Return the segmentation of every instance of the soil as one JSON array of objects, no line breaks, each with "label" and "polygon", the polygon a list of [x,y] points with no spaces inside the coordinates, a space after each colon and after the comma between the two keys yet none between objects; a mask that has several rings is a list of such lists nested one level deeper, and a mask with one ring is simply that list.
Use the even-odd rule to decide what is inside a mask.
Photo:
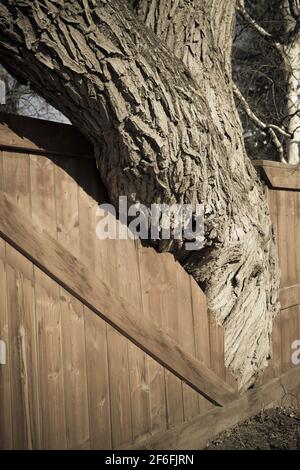
[{"label": "soil", "polygon": [[211,450],[293,450],[300,449],[300,407],[294,408],[280,408],[282,407],[263,411],[254,417],[240,424],[233,428],[222,433],[209,443],[206,449]]}]

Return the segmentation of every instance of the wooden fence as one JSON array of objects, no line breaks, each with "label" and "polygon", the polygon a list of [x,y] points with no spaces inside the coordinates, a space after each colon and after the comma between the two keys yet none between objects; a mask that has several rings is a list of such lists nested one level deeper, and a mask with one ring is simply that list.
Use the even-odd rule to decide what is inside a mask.
[{"label": "wooden fence", "polygon": [[280,292],[281,312],[275,320],[273,328],[273,354],[269,365],[259,382],[264,382],[280,375],[292,366],[291,359],[291,346],[293,342],[300,339],[300,166],[286,165],[277,162],[267,161],[257,161],[255,164],[265,185],[272,221],[276,228],[279,259],[281,274],[281,288]]},{"label": "wooden fence", "polygon": [[[281,294],[284,308],[275,323],[272,361],[255,389],[240,397],[236,382],[225,367],[223,329],[209,317],[204,294],[195,282],[169,254],[157,254],[152,248],[143,248],[137,240],[99,240],[96,235],[98,203],[107,201],[107,196],[96,170],[90,145],[70,126],[5,115],[0,115],[0,340],[6,343],[6,365],[0,365],[0,449],[41,449],[197,448],[203,446],[208,438],[221,430],[258,411],[261,407],[279,400],[284,390],[295,392],[300,384],[299,369],[291,369],[291,340],[300,338],[299,294],[300,264],[295,261],[297,248],[297,226],[295,217],[293,235],[284,231],[292,206],[300,221],[300,195],[296,190],[268,189],[272,213],[278,223],[279,245],[282,267],[287,256],[296,263],[295,272],[288,267]],[[278,206],[282,193],[295,196],[291,207],[287,196],[286,206]]]}]

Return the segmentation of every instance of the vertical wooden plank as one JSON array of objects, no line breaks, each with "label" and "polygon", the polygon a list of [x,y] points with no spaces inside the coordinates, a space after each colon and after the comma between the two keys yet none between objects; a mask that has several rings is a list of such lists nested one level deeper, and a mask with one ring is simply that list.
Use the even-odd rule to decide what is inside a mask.
[{"label": "vertical wooden plank", "polygon": [[270,212],[271,220],[273,224],[274,225],[275,225],[277,229],[277,207],[276,190],[270,189],[271,188],[266,188],[266,193],[268,205]]},{"label": "vertical wooden plank", "polygon": [[287,266],[286,281],[287,285],[293,285],[297,283],[297,274],[296,255],[295,257],[296,249],[296,238],[299,237],[299,233],[297,234],[295,233],[296,225],[296,219],[295,221],[296,213],[296,193],[292,191],[286,191],[285,198],[286,196],[286,233],[287,255]]},{"label": "vertical wooden plank", "polygon": [[281,354],[282,372],[284,372],[288,369],[290,368],[290,349],[288,345],[289,343],[289,321],[290,309],[286,309],[281,311],[280,315],[281,321],[281,345],[282,343]]},{"label": "vertical wooden plank", "polygon": [[[257,383],[259,385],[267,382],[273,378],[279,376],[281,372],[281,331],[280,312],[277,317],[273,322],[272,338],[271,343],[272,352],[271,355],[272,356],[267,367],[259,379]],[[286,253],[286,248],[282,240],[280,244],[279,245],[278,239],[279,232],[281,235],[282,227],[282,219],[283,221],[282,206],[280,209],[280,217],[278,217],[278,208],[281,203],[281,196],[277,194],[277,190],[271,189],[267,189],[267,196],[270,213],[272,222],[275,228],[275,229],[278,244],[278,248],[281,244],[281,252]],[[279,228],[279,223],[280,225],[280,231]]]},{"label": "vertical wooden plank", "polygon": [[[195,342],[195,352],[196,358],[203,362],[209,368],[211,364],[210,349],[210,341],[209,320],[206,296],[201,290],[194,279],[190,277],[191,283],[192,301]],[[198,393],[199,412],[201,414],[215,406],[205,398]]]},{"label": "vertical wooden plank", "polygon": [[204,362],[207,367],[210,367],[211,360],[210,355],[210,342],[209,325],[209,321],[206,296],[197,284],[195,280],[191,278],[192,299],[193,305],[193,319],[195,335],[195,350],[196,356],[200,361]]},{"label": "vertical wooden plank", "polygon": [[[38,364],[33,276],[33,265],[8,244],[6,248],[7,272],[7,298],[8,312],[10,319],[10,358],[12,374],[11,388],[12,396],[13,422],[13,444],[15,449],[30,448],[40,448],[41,444],[39,406],[38,402],[39,392],[38,375],[37,377]],[[30,214],[31,209],[30,188],[30,175],[29,156],[25,154],[8,152],[3,152],[2,159],[2,190],[20,206],[24,212]]]},{"label": "vertical wooden plank", "polygon": [[[175,275],[177,270],[177,281],[179,328],[179,342],[186,352],[187,352],[194,357],[196,356],[195,349],[195,342],[193,318],[192,297],[190,279],[188,275],[178,263],[176,263],[174,273]],[[199,414],[199,408],[198,393],[185,383],[183,383],[183,394],[184,418],[186,421],[191,419]]]},{"label": "vertical wooden plank", "polygon": [[[177,279],[174,259],[172,255],[167,253],[161,254],[163,264],[165,268],[165,272],[166,286],[163,297],[163,328],[174,340],[179,341],[179,328],[177,288]],[[167,402],[167,413],[168,427],[182,423],[184,419],[183,408],[183,388],[181,380],[166,369],[165,374]]]},{"label": "vertical wooden plank", "polygon": [[76,158],[77,172],[79,208],[79,220],[80,242],[80,248],[81,260],[92,270],[96,270],[96,258],[95,254],[96,248],[96,238],[97,214],[96,212],[98,204],[106,201],[107,196],[104,192],[103,184],[100,179],[100,175],[97,169],[95,160],[83,158]]},{"label": "vertical wooden plank", "polygon": [[118,449],[119,446],[129,444],[133,442],[132,427],[131,404],[128,359],[128,340],[107,324],[108,350],[109,378],[110,382],[111,413],[112,431],[112,437],[113,449]]},{"label": "vertical wooden plank", "polygon": [[3,151],[0,151],[0,189],[1,191],[5,190],[3,188],[3,181],[4,179],[3,170],[4,172],[3,167]]},{"label": "vertical wooden plank", "polygon": [[80,257],[82,261],[90,270],[95,271],[96,265],[96,259],[95,254],[96,246],[96,213],[97,203],[85,192],[83,188],[78,187],[79,209],[79,220],[80,242]]},{"label": "vertical wooden plank", "polygon": [[286,197],[286,191],[277,191],[276,194],[277,206],[278,236],[278,245],[279,257],[281,273],[281,287],[285,287],[288,286],[288,269],[289,271],[288,262],[288,255],[287,238],[288,225],[286,219],[287,210]]},{"label": "vertical wooden plank", "polygon": [[[143,309],[143,314],[151,318],[156,325],[162,328],[162,314],[163,316],[162,305],[163,301],[162,298],[164,290],[166,286],[164,268],[162,264],[162,260],[152,248],[143,248],[138,244],[137,246],[139,258],[140,275]],[[149,382],[150,408],[151,428],[152,434],[165,430],[167,426],[166,407],[165,373],[163,367],[149,356],[147,358]]]},{"label": "vertical wooden plank", "polygon": [[111,439],[110,399],[109,394],[108,369],[107,344],[106,327],[105,322],[91,311],[85,307],[84,309],[86,350],[87,360],[87,369],[89,404],[90,439],[91,443],[91,449],[102,449],[106,450],[111,449],[112,444]]},{"label": "vertical wooden plank", "polygon": [[157,254],[153,248],[144,248],[138,244],[137,246],[139,262],[139,266],[141,282],[143,313],[150,318],[151,318],[155,325],[161,328],[163,325],[163,296],[167,286],[164,266],[162,261],[162,257]]},{"label": "vertical wooden plank", "polygon": [[[130,380],[132,416],[133,436],[133,440],[145,438],[151,431],[150,409],[149,388],[149,382],[147,362],[147,355],[132,343],[128,341],[128,355]],[[140,282],[140,277],[138,265],[138,258],[134,240],[128,238],[127,240],[115,240],[115,244],[118,251],[118,278],[119,294],[124,298],[137,307],[138,315],[143,315]],[[140,319],[136,317],[136,322]]]},{"label": "vertical wooden plank", "polygon": [[210,315],[210,339],[211,361],[211,367],[214,372],[222,379],[226,380],[226,371],[224,361],[224,330],[222,326],[214,319],[213,315]]},{"label": "vertical wooden plank", "polygon": [[37,449],[41,448],[40,424],[39,401],[38,360],[37,356],[36,325],[33,280],[33,266],[28,260],[10,246],[6,244],[7,276],[7,296],[8,314],[10,318],[10,336],[9,340],[11,353],[10,358],[12,377],[12,398],[13,420],[13,441],[15,449]]},{"label": "vertical wooden plank", "polygon": [[3,152],[3,184],[2,188],[5,194],[14,200],[25,212],[30,213],[30,190],[29,161],[29,157],[27,154]]},{"label": "vertical wooden plank", "polygon": [[[89,420],[89,408],[87,382],[85,339],[84,316],[83,305],[60,287],[62,326],[62,336],[64,367],[64,381],[66,409],[67,444],[69,449],[90,449]],[[55,183],[55,197],[57,228],[57,238],[60,243],[75,256],[80,257],[79,207],[78,202],[78,185],[76,181],[78,171],[76,159],[66,157],[55,158],[54,179]]]},{"label": "vertical wooden plank", "polygon": [[64,380],[66,411],[67,441],[69,449],[86,449],[90,448],[89,435],[89,414],[87,384],[86,359],[84,325],[83,305],[76,299],[71,296],[65,291],[61,289],[62,340],[64,363]]},{"label": "vertical wooden plank", "polygon": [[[122,445],[132,443],[133,441],[130,386],[129,377],[128,348],[128,340],[107,324],[108,362],[110,395],[111,421],[112,431],[112,447],[115,449]],[[116,241],[108,239],[102,240],[96,238],[95,250],[95,272],[114,290],[119,293],[118,276],[118,252],[116,248]],[[102,219],[99,213],[96,219],[96,224]]]},{"label": "vertical wooden plank", "polygon": [[274,374],[275,378],[281,375],[281,358],[282,354],[281,349],[281,317],[280,312],[275,319],[273,324],[272,343],[272,359]]},{"label": "vertical wooden plank", "polygon": [[164,430],[167,428],[166,401],[165,370],[162,366],[149,356],[147,358],[148,372],[149,384],[150,406],[151,432],[153,434]]},{"label": "vertical wooden plank", "polygon": [[[62,348],[62,331],[60,301],[60,288],[55,282],[35,267],[34,269],[37,325],[38,337],[38,351],[40,368],[39,373],[42,438],[43,449],[67,449],[65,409],[64,382]],[[56,238],[57,234],[55,195],[54,162],[48,157],[30,155],[30,162],[31,215],[34,222],[47,231]]]},{"label": "vertical wooden plank", "polygon": [[[116,248],[116,240],[107,239],[103,240],[99,239],[96,235],[95,248],[95,271],[98,276],[102,278],[107,285],[111,286],[111,289],[118,291],[118,278],[117,274],[118,266],[118,252]],[[110,217],[112,224],[116,220],[113,215],[99,209],[97,213],[95,222],[96,226],[101,221],[103,217]]]},{"label": "vertical wooden plank", "polygon": [[9,317],[7,307],[7,297],[5,251],[5,244],[4,240],[0,238],[0,317],[0,340],[4,342],[5,346],[6,362],[5,364],[0,364],[0,450],[8,450],[13,448],[12,419],[11,388],[11,373],[12,371],[10,359],[10,344]]},{"label": "vertical wooden plank", "polygon": [[[112,429],[110,403],[110,391],[108,362],[107,326],[104,321],[87,308],[84,308],[85,324],[85,334],[87,361],[87,371],[89,407],[90,445],[92,449],[112,449]],[[77,160],[79,182],[78,191],[79,228],[80,240],[80,257],[84,264],[103,278],[102,260],[99,256],[99,245],[97,251],[97,242],[96,227],[98,222],[96,217],[97,203],[100,202],[100,178],[97,178],[95,163],[84,159]]]},{"label": "vertical wooden plank", "polygon": [[300,235],[299,237],[300,231],[300,191],[294,193],[295,195],[296,200],[295,221],[295,235],[296,233],[295,240],[295,253],[294,253],[296,260],[296,271],[297,283],[300,283]]},{"label": "vertical wooden plank", "polygon": [[151,430],[150,408],[149,391],[149,381],[147,361],[147,355],[133,344],[134,343],[128,342],[128,351],[130,380],[131,402],[132,415],[133,437],[134,441],[142,440],[150,434]]},{"label": "vertical wooden plank", "polygon": [[54,172],[54,165],[51,159],[40,155],[36,156],[32,155],[30,157],[30,179],[31,201],[31,205],[32,219],[42,228],[56,238],[57,234],[56,218],[55,195]]},{"label": "vertical wooden plank", "polygon": [[298,338],[297,338],[300,342],[300,305],[298,305],[298,315],[297,313],[298,321]]},{"label": "vertical wooden plank", "polygon": [[78,198],[78,185],[71,175],[72,173],[76,173],[76,159],[65,157],[64,158],[56,159],[55,173],[56,207],[58,241],[74,255],[79,257],[80,253],[79,215]]},{"label": "vertical wooden plank", "polygon": [[35,294],[38,341],[37,341],[39,361],[39,381],[41,414],[42,446],[43,449],[67,449],[67,444],[65,410],[66,398],[64,392],[64,382],[62,348],[62,331],[60,301],[60,290],[58,285],[50,278],[37,268],[34,268],[35,280]]}]

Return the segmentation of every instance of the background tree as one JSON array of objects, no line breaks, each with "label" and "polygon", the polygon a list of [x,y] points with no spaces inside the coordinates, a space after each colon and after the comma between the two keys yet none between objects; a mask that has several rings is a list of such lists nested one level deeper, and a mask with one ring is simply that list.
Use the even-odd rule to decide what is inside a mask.
[{"label": "background tree", "polygon": [[2,93],[0,104],[0,112],[16,114],[66,123],[69,122],[67,118],[54,108],[48,104],[46,100],[39,96],[32,90],[28,84],[24,85],[14,78],[0,65],[0,81]]},{"label": "background tree", "polygon": [[205,204],[205,247],[201,251],[187,252],[178,240],[158,241],[155,245],[157,250],[170,250],[206,291],[211,312],[225,327],[225,362],[239,379],[241,388],[249,386],[266,365],[269,354],[272,321],[278,310],[278,266],[273,233],[263,189],[245,152],[241,127],[233,98],[231,62],[232,37],[236,6],[234,0],[140,0],[127,2],[119,0],[74,0],[59,2],[55,0],[3,0],[0,5],[0,32],[1,62],[14,77],[30,82],[33,89],[67,116],[93,143],[98,167],[112,202],[117,204],[119,195],[127,195],[130,202],[138,201],[150,207],[151,203]]},{"label": "background tree", "polygon": [[280,160],[295,164],[300,162],[299,150],[300,134],[300,101],[299,96],[300,74],[300,10],[298,0],[268,0],[264,2],[257,0],[246,1],[238,0],[238,24],[234,52],[234,76],[237,86],[234,90],[239,103],[244,128],[246,132],[246,146],[249,154],[255,158],[271,158],[274,154],[274,144],[279,156]]}]

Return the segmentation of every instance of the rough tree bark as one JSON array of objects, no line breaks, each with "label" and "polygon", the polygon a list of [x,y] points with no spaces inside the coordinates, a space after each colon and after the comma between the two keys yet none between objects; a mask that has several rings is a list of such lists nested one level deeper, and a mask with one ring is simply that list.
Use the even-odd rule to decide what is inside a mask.
[{"label": "rough tree bark", "polygon": [[99,170],[112,202],[117,203],[119,195],[127,195],[130,201],[139,201],[148,206],[152,203],[203,203],[205,207],[205,248],[198,252],[185,252],[183,246],[176,241],[158,245],[158,249],[171,251],[206,291],[211,312],[225,326],[225,350],[226,364],[239,379],[241,389],[251,385],[260,371],[265,367],[269,353],[272,321],[278,310],[278,269],[274,238],[264,193],[244,149],[241,128],[233,100],[231,76],[231,36],[236,1],[220,0],[127,0],[78,0],[68,1],[46,0],[2,0],[0,7],[0,27],[1,63],[16,77],[30,82],[33,88],[66,115],[93,142]]}]

